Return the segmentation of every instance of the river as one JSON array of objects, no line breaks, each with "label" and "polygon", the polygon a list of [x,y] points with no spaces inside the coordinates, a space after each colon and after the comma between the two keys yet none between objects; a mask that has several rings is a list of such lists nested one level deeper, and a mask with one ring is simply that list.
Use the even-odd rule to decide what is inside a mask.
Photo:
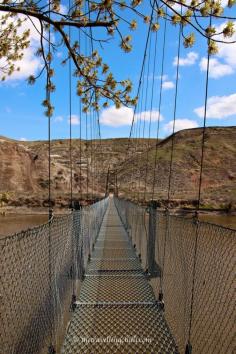
[{"label": "river", "polygon": [[203,221],[209,222],[215,224],[234,229],[236,229],[236,215],[231,215],[233,216],[227,215],[216,215],[202,214],[204,215],[200,215],[200,220]]},{"label": "river", "polygon": [[10,235],[23,230],[26,230],[35,226],[45,223],[48,219],[48,215],[25,215],[13,214],[9,214],[4,216],[0,215],[0,237],[4,237],[6,235]]},{"label": "river", "polygon": [[[26,215],[10,214],[5,216],[0,215],[0,237],[5,237],[3,236],[13,234],[15,233],[45,223],[48,219],[48,215]],[[213,215],[205,214],[200,216],[201,220],[231,228],[236,229],[236,216],[220,215]]]}]

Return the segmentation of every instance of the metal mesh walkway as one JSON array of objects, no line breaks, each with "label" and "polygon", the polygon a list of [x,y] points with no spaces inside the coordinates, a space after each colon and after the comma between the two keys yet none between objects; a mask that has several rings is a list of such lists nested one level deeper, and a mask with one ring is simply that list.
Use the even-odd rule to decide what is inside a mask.
[{"label": "metal mesh walkway", "polygon": [[142,268],[116,210],[112,199],[110,199],[109,207],[106,214],[86,272],[75,311],[69,325],[62,350],[62,354],[87,354],[122,353],[126,354],[133,353],[147,354],[156,353],[178,353],[174,340],[153,293],[152,289],[143,273]]}]

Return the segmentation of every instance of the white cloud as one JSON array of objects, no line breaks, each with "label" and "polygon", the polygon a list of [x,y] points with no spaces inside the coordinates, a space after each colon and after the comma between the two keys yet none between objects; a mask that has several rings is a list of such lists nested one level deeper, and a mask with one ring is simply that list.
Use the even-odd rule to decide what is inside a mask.
[{"label": "white cloud", "polygon": [[[31,21],[27,18],[18,29],[18,34],[21,35],[25,30],[30,29],[30,43],[31,41],[30,47],[24,50],[24,54],[23,59],[15,62],[15,67],[20,67],[20,71],[16,71],[10,76],[6,76],[6,81],[10,81],[23,80],[27,78],[31,75],[35,75],[42,67],[42,63],[40,58],[34,56],[34,54],[39,46],[40,40],[40,36],[38,32],[39,28],[40,28],[39,21],[31,18]],[[0,61],[0,66],[3,66],[7,63],[3,57]],[[26,18],[22,15],[18,15],[20,19]],[[0,78],[5,75],[0,72]]]},{"label": "white cloud", "polygon": [[148,75],[144,75],[144,79],[148,79],[149,81],[153,81],[153,78],[155,80],[159,80],[160,76],[156,75],[153,76],[153,73],[152,73]]},{"label": "white cloud", "polygon": [[[180,14],[181,12],[181,4],[177,3],[172,3],[170,4],[172,8]],[[191,4],[191,0],[186,0],[184,3],[187,5],[190,5]],[[182,11],[183,13],[187,10],[186,9],[183,5],[182,7]],[[174,10],[173,12],[175,13]]]},{"label": "white cloud", "polygon": [[152,110],[154,111],[144,111],[140,113],[138,113],[135,115],[135,119],[137,120],[139,119],[145,121],[143,120],[148,121],[150,120],[150,115],[151,117],[151,121],[158,121],[159,118],[161,122],[164,119],[162,115],[158,113],[160,112],[156,110]]},{"label": "white cloud", "polygon": [[[211,58],[209,62],[209,77],[214,78],[219,78],[228,75],[232,74],[234,71],[234,70],[231,66],[227,64],[223,64],[219,62],[219,60],[215,58]],[[207,69],[207,58],[205,57],[203,57],[200,62],[200,70],[202,71],[206,71]]]},{"label": "white cloud", "polygon": [[162,80],[162,87],[165,91],[166,90],[174,88],[175,85],[174,84],[172,81],[170,81],[167,74],[163,74],[161,77],[161,75],[159,76],[155,76],[155,79]]},{"label": "white cloud", "polygon": [[[40,59],[34,57],[34,51],[30,48],[29,48],[25,50],[23,59],[20,61],[16,61],[15,64],[16,67],[20,67],[20,71],[16,71],[10,76],[6,76],[6,81],[11,81],[22,80],[26,79],[31,75],[35,75],[42,66]],[[0,67],[1,65],[1,60],[0,62]]]},{"label": "white cloud", "polygon": [[19,15],[18,17],[25,20],[19,28],[18,33],[21,34],[23,34],[28,28],[30,31],[30,36],[31,44],[35,45],[39,43],[40,39],[40,22],[36,19],[31,17],[31,20],[26,17],[22,15]]},{"label": "white cloud", "polygon": [[54,122],[62,122],[63,121],[63,117],[61,116],[57,116],[54,118]]},{"label": "white cloud", "polygon": [[[208,99],[207,112],[207,118],[219,119],[223,119],[229,117],[233,115],[236,115],[236,93],[228,96],[213,96]],[[197,108],[193,111],[200,117],[204,117],[204,106],[202,106]]]},{"label": "white cloud", "polygon": [[[132,108],[124,107],[122,107],[118,109],[114,106],[112,106],[106,109],[105,109],[101,112],[100,119],[101,124],[114,127],[125,126],[131,125],[133,120],[134,114],[134,112]],[[140,112],[135,115],[135,120],[137,121],[139,119],[143,121],[149,121],[150,119],[150,113],[151,115],[151,119],[154,123],[154,121],[158,121],[159,116],[159,112],[156,110],[151,111],[153,112],[147,111]],[[163,117],[160,113],[160,120],[163,120]]]},{"label": "white cloud", "polygon": [[23,137],[19,139],[21,140],[19,141],[27,141],[27,139]]},{"label": "white cloud", "polygon": [[221,5],[224,9],[228,4],[228,0],[221,0],[220,3],[221,1]]},{"label": "white cloud", "polygon": [[163,81],[167,81],[168,79],[168,75],[164,74],[164,75],[161,76],[161,75],[157,77],[161,80],[161,77]]},{"label": "white cloud", "polygon": [[162,78],[162,87],[165,91],[166,90],[174,88],[175,85],[174,84],[172,81],[170,81],[167,74],[163,74],[162,76],[157,76],[157,77],[160,81]]},{"label": "white cloud", "polygon": [[[231,44],[223,43],[218,43],[219,51],[217,55],[218,58],[224,59],[227,64],[232,65],[235,69],[236,67],[236,43]],[[220,26],[216,28],[217,32],[222,32],[222,31],[226,24],[226,22]],[[234,41],[236,41],[236,32],[235,32],[232,37],[228,39],[229,42]],[[225,40],[225,39],[222,34],[216,37],[218,39]],[[233,21],[235,28],[236,26],[236,21]]]},{"label": "white cloud", "polygon": [[60,4],[60,8],[59,13],[63,15],[66,15],[68,13],[68,9],[66,5]]},{"label": "white cloud", "polygon": [[[195,128],[198,127],[198,123],[196,121],[188,119],[176,119],[175,122],[175,132],[185,129]],[[164,130],[169,134],[171,134],[173,131],[173,125],[174,121],[172,119],[171,121],[164,125]]]},{"label": "white cloud", "polygon": [[[216,79],[227,75],[230,75],[236,72],[236,43],[229,44],[225,43],[217,43],[219,50],[215,57],[210,59],[210,68],[209,72],[209,76]],[[223,22],[220,26],[215,26],[216,32],[221,34],[214,37],[215,39],[225,41],[231,42],[232,41],[236,41],[236,31],[231,38],[227,39],[224,38],[222,32],[227,22]],[[201,71],[206,71],[207,67],[207,61],[206,57],[203,57],[200,62],[200,67]],[[236,21],[233,21],[235,28],[236,26]]]},{"label": "white cloud", "polygon": [[[171,7],[176,11],[179,13],[181,13],[181,4],[177,3],[173,3],[175,2],[171,3],[170,2]],[[226,7],[228,4],[228,0],[220,0],[221,4],[222,7]],[[184,3],[184,4],[189,5],[191,5],[192,0],[186,0]],[[182,6],[182,12],[184,13],[186,11],[186,7]]]},{"label": "white cloud", "polygon": [[171,81],[164,81],[162,85],[163,89],[166,90],[171,89],[175,87],[174,83]]},{"label": "white cloud", "polygon": [[[199,56],[198,53],[194,52],[189,52],[185,58],[180,58],[179,61],[179,65],[182,66],[190,66],[195,64]],[[174,59],[173,64],[175,66],[177,65],[178,61],[177,55]]]},{"label": "white cloud", "polygon": [[[72,114],[71,117],[71,124],[74,125],[79,125],[80,123],[80,121],[79,116],[78,116],[74,114]],[[70,123],[70,117],[68,117],[68,123]]]},{"label": "white cloud", "polygon": [[114,106],[104,109],[101,113],[100,118],[100,122],[104,125],[106,125],[114,127],[129,125],[132,123],[133,117],[134,112],[132,108],[124,107],[122,107],[118,109]]}]

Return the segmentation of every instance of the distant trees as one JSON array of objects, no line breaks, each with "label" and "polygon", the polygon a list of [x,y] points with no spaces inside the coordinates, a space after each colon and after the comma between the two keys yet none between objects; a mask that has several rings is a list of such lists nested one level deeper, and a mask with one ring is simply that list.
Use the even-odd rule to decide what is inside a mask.
[{"label": "distant trees", "polygon": [[[195,34],[199,33],[208,39],[209,54],[217,53],[217,42],[224,41],[233,36],[234,30],[233,17],[225,16],[225,10],[220,0],[208,0],[204,1],[192,0],[169,1],[163,0],[144,1],[140,0],[123,1],[107,0],[98,1],[86,0],[68,0],[67,4],[58,0],[52,0],[48,2],[41,0],[2,0],[0,6],[0,69],[3,81],[17,70],[20,70],[20,61],[23,57],[25,49],[30,46],[30,30],[26,25],[30,23],[38,33],[40,43],[35,55],[41,58],[43,63],[42,68],[37,76],[31,75],[28,79],[29,84],[33,84],[46,70],[47,76],[47,82],[46,87],[48,92],[55,92],[55,86],[53,79],[54,74],[53,59],[57,51],[64,47],[62,65],[72,59],[74,68],[74,74],[77,78],[77,94],[81,96],[84,112],[91,104],[97,111],[101,103],[105,108],[111,99],[117,107],[124,105],[136,105],[137,97],[131,98],[132,84],[130,80],[117,81],[94,45],[96,42],[96,47],[107,45],[112,36],[118,36],[120,40],[120,48],[125,52],[130,52],[132,48],[132,37],[130,33],[136,29],[140,20],[146,23],[153,32],[160,29],[161,19],[165,19],[175,25],[181,25],[183,41],[185,48],[193,46],[195,42]],[[81,35],[85,35],[91,43],[90,50],[86,52],[82,51],[80,43]],[[54,111],[50,101],[47,97],[42,103],[46,108],[46,115],[50,117]],[[219,34],[213,23],[215,19],[224,19],[226,23]],[[227,10],[230,14],[236,0],[228,0]],[[76,35],[71,36],[70,28],[77,31]],[[208,17],[211,21],[205,21]]]},{"label": "distant trees", "polygon": [[4,207],[7,203],[8,205],[9,199],[10,201],[11,193],[9,192],[3,192],[1,193],[0,194],[0,213],[5,214]]}]

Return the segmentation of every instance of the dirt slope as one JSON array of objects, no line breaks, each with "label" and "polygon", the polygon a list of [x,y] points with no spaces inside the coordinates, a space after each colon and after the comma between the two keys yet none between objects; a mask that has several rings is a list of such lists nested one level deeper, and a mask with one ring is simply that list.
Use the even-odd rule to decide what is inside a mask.
[{"label": "dirt slope", "polygon": [[[98,142],[73,140],[72,144],[73,176],[73,192],[76,199],[91,197],[92,195],[101,196],[105,193],[108,168],[117,171],[117,184],[119,193],[140,201],[151,199],[154,174],[154,166],[156,150],[156,141],[144,139],[132,140],[130,144],[127,139],[108,139]],[[8,193],[8,205],[38,207],[47,205],[48,187],[48,146],[46,141],[22,142],[0,137],[0,197],[4,192]],[[227,127],[223,128],[207,128],[203,170],[202,208],[235,208],[236,202],[236,191],[235,187],[236,175],[236,127]],[[190,206],[196,203],[199,180],[201,150],[202,128],[181,131],[175,134],[173,142],[174,148],[170,196],[172,206]],[[52,170],[51,176],[52,194],[54,201],[58,207],[68,206],[70,183],[69,140],[54,140],[52,144],[51,162]],[[168,190],[172,136],[158,143],[157,150],[157,164],[155,174],[155,181],[154,198],[159,200],[161,205],[165,205]],[[127,154],[128,143],[130,148]],[[148,143],[150,147],[147,151]],[[82,196],[80,190],[82,186]]]},{"label": "dirt slope", "polygon": [[[144,153],[138,158],[132,159],[132,169],[129,162],[123,165],[119,174],[120,190],[127,194],[127,186],[131,174],[133,185],[129,184],[134,197],[137,198],[135,191],[139,190],[139,197],[142,201],[145,195],[147,200],[151,198],[152,192],[153,179],[155,178],[154,198],[165,204],[167,197],[169,182],[171,152],[172,142],[173,140],[173,162],[171,170],[170,197],[172,206],[183,206],[194,205],[198,196],[200,170],[202,135],[202,128],[181,131],[170,137],[160,142],[157,148],[157,165],[154,178],[154,172],[155,156],[156,152],[155,148],[151,148],[148,153]],[[201,199],[203,208],[236,208],[236,127],[226,127],[224,128],[207,128],[205,138],[202,181]],[[146,194],[145,191],[145,179],[146,181]]]}]

